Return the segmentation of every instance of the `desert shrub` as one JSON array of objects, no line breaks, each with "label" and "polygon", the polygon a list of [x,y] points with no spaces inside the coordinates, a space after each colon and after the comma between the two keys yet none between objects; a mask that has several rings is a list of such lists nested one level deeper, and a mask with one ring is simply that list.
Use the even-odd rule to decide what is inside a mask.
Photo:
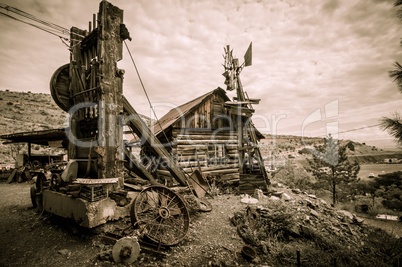
[{"label": "desert shrub", "polygon": [[386,199],[382,201],[383,206],[388,208],[389,209],[395,210],[402,211],[402,201],[399,199]]},{"label": "desert shrub", "polygon": [[7,106],[8,104],[9,106],[13,105],[13,102],[7,102]]},{"label": "desert shrub", "polygon": [[302,148],[304,149],[299,150],[298,153],[301,154],[311,154],[311,150],[307,148]]},{"label": "desert shrub", "polygon": [[273,173],[273,178],[277,181],[286,185],[292,188],[298,188],[302,190],[305,189],[310,189],[312,186],[316,181],[315,177],[310,173],[305,170],[304,168],[294,165],[287,163],[284,168],[282,168],[279,170]]},{"label": "desert shrub", "polygon": [[373,182],[372,187],[376,190],[375,194],[380,196],[384,198],[382,204],[387,208],[395,210],[402,211],[402,171],[397,171],[399,172],[390,173],[382,175],[375,179],[374,184]]},{"label": "desert shrub", "polygon": [[401,265],[395,265],[401,260],[402,256],[402,238],[396,238],[388,233],[381,229],[377,228],[369,233],[366,244],[364,247],[363,251],[367,256],[366,261],[372,263],[372,266],[383,266],[388,265],[399,266]]},{"label": "desert shrub", "polygon": [[355,147],[353,143],[354,142],[350,142],[345,146],[351,151],[355,151]]}]

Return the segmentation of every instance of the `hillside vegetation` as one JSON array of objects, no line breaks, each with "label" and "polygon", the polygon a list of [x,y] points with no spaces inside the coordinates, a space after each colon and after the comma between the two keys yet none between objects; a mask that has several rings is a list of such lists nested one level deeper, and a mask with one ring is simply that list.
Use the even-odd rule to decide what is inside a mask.
[{"label": "hillside vegetation", "polygon": [[[288,160],[297,162],[304,167],[309,167],[305,158],[311,158],[309,150],[321,145],[324,145],[324,138],[316,137],[304,137],[288,135],[280,135],[276,136],[270,135],[265,135],[265,139],[261,139],[259,146],[265,162],[268,165],[284,166]],[[347,146],[347,152],[348,158],[352,161],[358,162],[360,164],[365,164],[384,163],[384,159],[395,158],[402,158],[402,152],[386,151],[370,145],[349,140],[340,140],[340,146]]]},{"label": "hillside vegetation", "polygon": [[[67,113],[60,109],[53,100],[50,94],[26,92],[18,92],[7,90],[0,90],[0,135],[24,132],[37,131],[62,128],[67,126]],[[0,167],[11,165],[14,163],[15,154],[19,152],[22,153],[28,151],[25,144],[15,145],[5,145],[0,141]],[[34,145],[32,146],[32,154],[42,154],[46,153],[55,154],[59,153],[60,149],[50,149]],[[140,114],[143,120],[149,125],[151,124],[151,118]]]},{"label": "hillside vegetation", "polygon": [[[8,134],[22,132],[36,131],[62,128],[67,114],[55,104],[50,94],[35,93],[27,92],[17,92],[6,90],[0,91],[0,134]],[[5,145],[0,142],[0,166],[5,166],[15,163],[13,158],[18,151],[22,152],[26,151],[26,145]],[[32,153],[44,152],[43,148],[33,145]],[[52,154],[55,149],[51,150],[45,150]]]}]

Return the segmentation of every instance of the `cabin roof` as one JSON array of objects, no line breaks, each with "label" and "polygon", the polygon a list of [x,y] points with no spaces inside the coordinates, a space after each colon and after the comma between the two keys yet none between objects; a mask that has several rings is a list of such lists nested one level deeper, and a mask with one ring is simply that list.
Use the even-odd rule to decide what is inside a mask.
[{"label": "cabin roof", "polygon": [[[230,99],[227,95],[225,90],[219,87],[215,89],[186,103],[172,109],[154,124],[153,128],[155,136],[160,137],[160,134],[182,118],[184,116],[191,112],[204,102],[209,97],[214,94],[218,94],[223,97],[225,101],[230,101]],[[254,129],[258,139],[262,139],[266,137],[254,127]]]},{"label": "cabin roof", "polygon": [[188,102],[177,107],[172,109],[154,124],[154,132],[157,137],[161,132],[166,130],[170,126],[176,122],[182,117],[189,113],[201,104],[209,97],[214,94],[218,94],[222,96],[226,101],[230,101],[230,100],[226,93],[222,88],[218,87],[218,88],[211,91]]}]

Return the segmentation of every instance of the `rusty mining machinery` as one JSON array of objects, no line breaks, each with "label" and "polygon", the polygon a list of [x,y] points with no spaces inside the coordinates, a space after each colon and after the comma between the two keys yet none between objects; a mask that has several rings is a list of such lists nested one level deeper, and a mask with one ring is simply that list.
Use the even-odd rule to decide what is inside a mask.
[{"label": "rusty mining machinery", "polygon": [[[117,62],[122,59],[123,43],[125,39],[131,39],[128,31],[123,22],[123,10],[106,1],[101,1],[98,13],[89,24],[89,30],[82,30],[72,26],[70,33],[70,62],[56,70],[51,79],[50,85],[51,95],[58,106],[69,114],[69,127],[65,129],[68,140],[68,163],[62,171],[53,173],[49,182],[44,175],[38,176],[35,187],[31,190],[31,198],[45,211],[66,218],[74,219],[79,225],[89,228],[130,215],[136,234],[122,239],[114,237],[105,238],[116,243],[112,253],[116,261],[131,262],[138,256],[139,248],[136,240],[145,236],[147,240],[162,246],[169,246],[177,244],[183,240],[189,230],[189,213],[182,197],[167,187],[159,185],[152,175],[128,150],[123,142],[123,125],[128,126],[131,130],[154,155],[161,158],[174,179],[182,186],[188,187],[187,174],[176,165],[170,155],[123,95],[122,83],[125,70],[117,69]],[[124,190],[124,167],[135,173],[141,178],[149,180],[152,185],[140,192],[128,192]],[[116,193],[128,196],[133,200],[131,205],[119,206],[109,196]]]}]

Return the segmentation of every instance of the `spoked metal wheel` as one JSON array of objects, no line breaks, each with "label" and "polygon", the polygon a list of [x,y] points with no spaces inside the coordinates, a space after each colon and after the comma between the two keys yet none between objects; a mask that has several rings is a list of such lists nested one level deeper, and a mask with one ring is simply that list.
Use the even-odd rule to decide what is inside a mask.
[{"label": "spoked metal wheel", "polygon": [[186,235],[189,229],[189,214],[185,204],[181,197],[168,188],[161,186],[151,186],[142,191],[135,200],[131,208],[131,220],[134,226],[140,229],[140,231],[150,239],[155,242],[162,245],[169,246],[175,245],[182,241]]}]

